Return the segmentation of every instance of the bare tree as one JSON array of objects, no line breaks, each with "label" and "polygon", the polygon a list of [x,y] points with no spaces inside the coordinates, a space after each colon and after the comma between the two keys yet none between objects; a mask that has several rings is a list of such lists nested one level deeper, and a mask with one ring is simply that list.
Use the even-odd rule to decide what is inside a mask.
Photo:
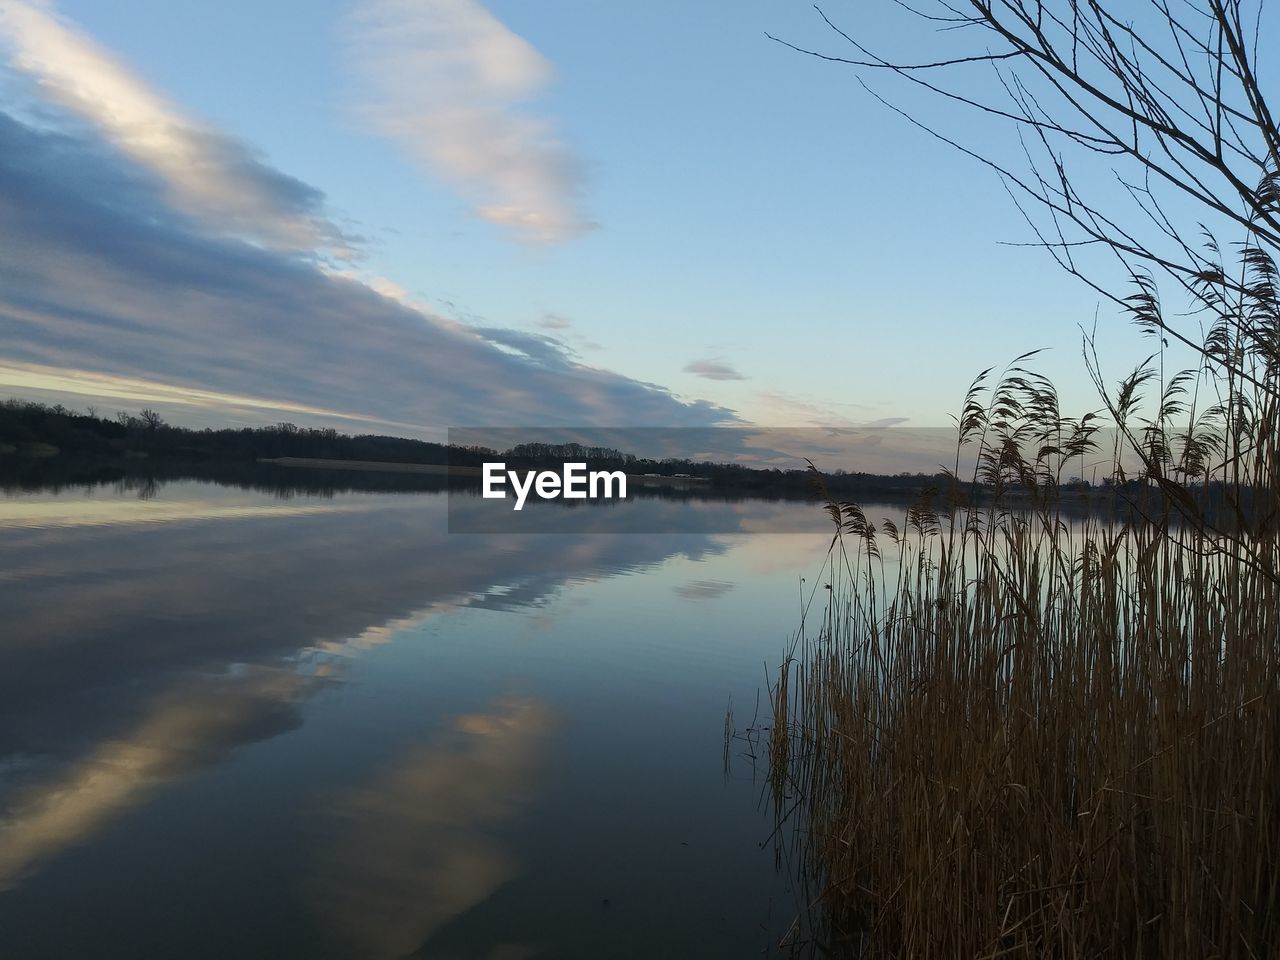
[{"label": "bare tree", "polygon": [[[1220,294],[1248,295],[1248,285],[1221,266],[1217,244],[1203,235],[1207,222],[1235,226],[1241,243],[1273,252],[1280,243],[1280,136],[1255,69],[1261,35],[1261,4],[1249,15],[1242,0],[1168,0],[1113,4],[1067,0],[1046,3],[1023,0],[975,0],[954,4],[941,0],[931,8],[906,8],[925,25],[943,27],[964,39],[953,57],[913,64],[882,57],[818,10],[825,21],[858,55],[849,58],[807,49],[802,52],[872,71],[886,71],[953,104],[1009,121],[1018,128],[1026,162],[1019,168],[910,115],[864,82],[873,95],[923,129],[993,169],[1011,189],[1042,243],[1067,270],[1093,283],[1076,262],[1078,247],[1101,244],[1133,274],[1165,273],[1179,282],[1194,299],[1211,309],[1221,308]],[[1083,150],[1116,162],[1115,174],[1142,217],[1138,224],[1091,200],[1073,178],[1069,158]],[[947,83],[946,71],[988,65],[993,85],[986,92],[967,82]],[[1194,350],[1204,351],[1204,343],[1152,316],[1150,321]],[[1193,203],[1195,210],[1179,224],[1165,209],[1170,196]],[[1094,284],[1096,291],[1122,306],[1132,307],[1132,298]]]},{"label": "bare tree", "polygon": [[[834,53],[778,41],[807,54],[851,66],[871,94],[921,129],[988,167],[999,177],[1034,232],[1034,242],[1156,338],[1156,366],[1142,365],[1112,393],[1105,388],[1088,338],[1085,357],[1115,421],[1154,479],[1208,477],[1211,449],[1219,442],[1221,480],[1280,490],[1276,436],[1280,423],[1280,317],[1276,259],[1280,246],[1280,136],[1258,68],[1266,39],[1261,6],[1240,0],[1047,0],[920,0],[885,2],[919,28],[938,31],[943,53],[914,61],[885,54],[877,42],[817,10],[844,48]],[[936,98],[953,111],[1006,125],[1016,133],[1016,152],[1006,156],[990,138],[978,145],[942,127],[947,119],[903,102],[918,93]],[[1196,354],[1200,369],[1166,378],[1162,351],[1173,341]],[[1156,415],[1142,424],[1135,416],[1142,387],[1160,387]],[[904,85],[889,94],[875,78],[885,76]],[[1165,307],[1161,297],[1182,300],[1175,312]]]},{"label": "bare tree", "polygon": [[140,419],[149,432],[154,432],[164,425],[164,421],[160,413],[150,408],[144,408],[140,413]]}]

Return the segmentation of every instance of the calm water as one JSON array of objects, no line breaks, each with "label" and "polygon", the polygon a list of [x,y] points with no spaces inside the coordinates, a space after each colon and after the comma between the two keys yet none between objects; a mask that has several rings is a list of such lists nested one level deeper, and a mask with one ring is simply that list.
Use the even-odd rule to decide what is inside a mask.
[{"label": "calm water", "polygon": [[[447,534],[445,496],[432,493],[278,497],[185,481],[144,492],[111,488],[0,496],[0,958],[313,958],[740,957],[761,955],[792,921],[796,900],[766,841],[772,827],[749,761],[737,758],[727,778],[722,764],[725,705],[745,724],[798,619],[799,578],[819,571],[828,534],[598,534],[493,537]],[[704,505],[747,531],[782,511],[814,512],[806,505]]]}]

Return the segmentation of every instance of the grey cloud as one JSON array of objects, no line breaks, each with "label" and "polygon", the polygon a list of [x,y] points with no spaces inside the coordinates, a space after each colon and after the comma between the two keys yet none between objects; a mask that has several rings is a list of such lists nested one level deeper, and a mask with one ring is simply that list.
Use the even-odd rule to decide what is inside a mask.
[{"label": "grey cloud", "polygon": [[908,422],[910,418],[904,417],[889,417],[867,422],[861,425],[870,428],[885,428],[899,425]]},{"label": "grey cloud", "polygon": [[0,246],[0,336],[6,359],[81,369],[352,412],[430,429],[460,423],[542,422],[547,423],[696,426],[736,421],[733,411],[709,403],[682,401],[663,388],[577,363],[547,338],[511,331],[477,330],[416,311],[347,278],[330,275],[302,259],[206,233],[167,205],[162,187],[98,138],[79,133],[39,131],[0,111],[0,235],[21,240]]},{"label": "grey cloud", "polygon": [[237,191],[229,202],[221,196],[201,206],[192,205],[193,213],[231,235],[262,237],[283,249],[306,250],[316,245],[335,250],[348,257],[356,256],[355,246],[363,239],[343,230],[328,218],[326,194],[316,188],[271,166],[242,143],[219,133],[191,129],[186,135],[203,161],[220,168]]},{"label": "grey cloud", "polygon": [[706,359],[692,361],[683,368],[684,372],[691,373],[704,379],[723,381],[742,380],[749,379],[728,364],[720,361]]},{"label": "grey cloud", "polygon": [[543,335],[496,327],[476,327],[474,332],[487,341],[515,354],[525,356],[530,360],[545,366],[562,366],[571,365],[572,361],[564,345],[556,339]]},{"label": "grey cloud", "polygon": [[150,174],[174,207],[201,221],[207,228],[238,237],[249,237],[275,249],[304,252],[320,248],[345,260],[355,255],[351,239],[326,216],[323,193],[271,167],[244,144],[195,122],[136,77],[129,68],[62,17],[47,3],[0,3],[0,44],[7,49],[10,70],[0,79],[8,102],[21,104],[25,112],[57,127],[77,122]]}]

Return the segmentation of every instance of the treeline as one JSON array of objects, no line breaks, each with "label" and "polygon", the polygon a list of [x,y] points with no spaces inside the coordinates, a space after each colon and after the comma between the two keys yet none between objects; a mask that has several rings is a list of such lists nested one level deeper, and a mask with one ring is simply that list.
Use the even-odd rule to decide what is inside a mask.
[{"label": "treeline", "polygon": [[418,493],[446,491],[449,487],[448,478],[432,475],[347,470],[305,469],[251,461],[207,461],[197,462],[163,459],[98,460],[63,456],[35,457],[0,457],[0,493],[85,491],[106,486],[133,493],[140,499],[147,499],[168,484],[194,481],[267,494],[281,500],[297,496],[322,497],[359,493]]},{"label": "treeline", "polygon": [[[810,499],[815,495],[813,472],[806,468],[783,469],[754,467],[735,463],[721,463],[679,458],[644,458],[612,448],[576,444],[521,443],[501,454],[509,464],[533,467],[555,467],[566,461],[584,461],[592,469],[622,470],[630,474],[650,474],[667,477],[685,477],[708,481],[716,490],[763,498]],[[963,481],[957,482],[947,473],[902,473],[891,475],[837,469],[822,476],[826,490],[837,498],[856,500],[918,498],[932,491],[964,495],[979,493],[983,485]],[[1093,488],[1086,481],[1074,479],[1062,486],[1068,492],[1083,493]],[[483,448],[472,448],[479,453],[493,454]]]},{"label": "treeline", "polygon": [[[746,465],[677,458],[645,458],[613,448],[572,443],[559,444],[528,442],[512,446],[500,455],[509,466],[532,468],[557,468],[566,461],[582,461],[592,470],[620,470],[630,474],[681,477],[707,481],[716,490],[756,498],[812,499],[815,495],[813,476],[807,468],[784,469],[751,467]],[[828,488],[834,494],[845,498],[916,497],[931,489],[950,489],[952,480],[944,474],[914,474],[884,475],[838,470],[824,478]],[[471,447],[466,452],[481,458],[495,456],[495,452],[484,447]],[[454,450],[454,462],[459,462]]]},{"label": "treeline", "polygon": [[[454,447],[416,439],[368,434],[347,435],[330,428],[303,428],[288,422],[262,427],[192,429],[168,424],[153,409],[111,418],[32,401],[0,401],[0,472],[11,481],[21,475],[24,482],[37,482],[52,475],[84,478],[130,463],[129,473],[171,473],[175,464],[211,475],[217,473],[242,477],[245,471],[261,469],[258,460],[290,457],[312,459],[431,464],[477,465],[500,456],[512,467],[557,467],[566,460],[582,460],[592,469],[622,470],[630,474],[691,477],[709,482],[698,487],[736,496],[770,499],[814,499],[814,478],[807,469],[762,468],[675,458],[649,459],[608,447],[567,444],[521,443],[499,454],[485,447]],[[879,474],[836,470],[824,477],[828,492],[839,499],[862,500],[918,498],[931,490],[978,494],[980,487],[964,482],[957,488],[946,474]],[[1074,485],[1081,494],[1091,488],[1081,481]]]},{"label": "treeline", "polygon": [[194,429],[168,425],[157,412],[147,409],[136,415],[122,413],[112,420],[100,417],[92,410],[83,414],[64,407],[20,400],[0,402],[0,454],[52,455],[59,453],[76,457],[147,457],[190,462],[209,461],[252,461],[265,458],[290,457],[379,461],[405,463],[446,463],[447,446],[414,439],[375,435],[344,435],[331,428],[305,428],[289,423],[253,428]]}]

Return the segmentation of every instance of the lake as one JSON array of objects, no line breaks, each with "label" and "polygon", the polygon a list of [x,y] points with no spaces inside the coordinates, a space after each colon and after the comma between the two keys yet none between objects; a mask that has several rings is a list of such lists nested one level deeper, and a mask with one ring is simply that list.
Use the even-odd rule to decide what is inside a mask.
[{"label": "lake", "polygon": [[[739,742],[725,771],[725,710],[732,701],[736,727],[747,726],[798,622],[802,583],[813,588],[830,535],[820,508],[800,503],[683,503],[709,521],[687,533],[449,534],[445,493],[270,493],[192,481],[12,491],[0,499],[0,957],[326,958],[740,957],[765,954],[786,931],[798,909],[789,873],[776,865],[762,777]],[[791,527],[811,533],[733,533]]]}]

